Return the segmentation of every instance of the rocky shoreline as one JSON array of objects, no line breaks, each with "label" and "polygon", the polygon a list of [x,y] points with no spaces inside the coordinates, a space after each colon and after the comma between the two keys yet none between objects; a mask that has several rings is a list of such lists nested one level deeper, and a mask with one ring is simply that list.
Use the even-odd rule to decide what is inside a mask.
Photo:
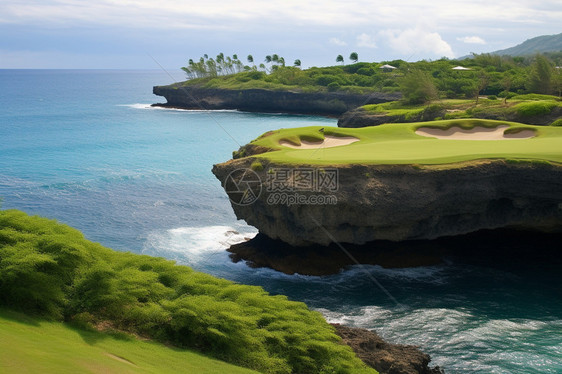
[{"label": "rocky shoreline", "polygon": [[344,343],[350,346],[360,359],[367,365],[375,369],[381,374],[444,374],[443,370],[437,366],[433,368],[428,367],[431,360],[430,356],[420,351],[418,346],[392,344],[383,340],[376,332],[365,329],[345,326],[338,324],[332,324],[335,328],[338,335],[342,338]]},{"label": "rocky shoreline", "polygon": [[204,88],[195,86],[184,86],[180,83],[164,86],[153,86],[153,94],[167,98],[167,103],[154,105],[164,107],[187,109],[208,110],[231,109],[252,112],[299,114],[330,116],[338,116],[350,110],[366,104],[376,104],[400,99],[401,95],[396,93],[387,93],[377,92],[369,94],[353,94],[337,92],[316,92],[276,91],[261,89],[235,90],[217,89]]}]

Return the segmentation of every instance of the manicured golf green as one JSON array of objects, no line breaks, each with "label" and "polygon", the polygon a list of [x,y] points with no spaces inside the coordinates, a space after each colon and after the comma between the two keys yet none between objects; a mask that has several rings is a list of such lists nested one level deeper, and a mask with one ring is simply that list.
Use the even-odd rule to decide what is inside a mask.
[{"label": "manicured golf green", "polygon": [[28,317],[22,314],[0,309],[0,373],[15,373],[133,373],[218,373],[248,374],[257,372],[225,363],[190,351],[167,347],[161,344],[131,338],[117,337],[99,332],[77,329],[59,322],[47,322]]},{"label": "manicured golf green", "polygon": [[[415,164],[422,165],[451,164],[475,160],[494,159],[544,161],[562,164],[562,128],[549,126],[534,126],[511,122],[474,119],[461,119],[428,122],[387,124],[378,126],[358,128],[308,127],[276,130],[265,134],[250,144],[268,148],[272,150],[255,156],[260,159],[265,159],[284,164],[310,164],[329,165],[362,164]],[[440,128],[446,129],[457,126],[467,130],[477,127],[495,128],[501,126],[510,126],[505,130],[505,134],[515,134],[525,130],[534,132],[535,136],[528,139],[490,140],[465,140],[439,139],[418,135],[414,132],[421,127]],[[321,142],[325,135],[344,137],[355,137],[360,140],[348,145],[329,147],[320,147],[316,149],[296,149],[287,147],[279,144],[287,141],[297,145],[303,142]]]}]

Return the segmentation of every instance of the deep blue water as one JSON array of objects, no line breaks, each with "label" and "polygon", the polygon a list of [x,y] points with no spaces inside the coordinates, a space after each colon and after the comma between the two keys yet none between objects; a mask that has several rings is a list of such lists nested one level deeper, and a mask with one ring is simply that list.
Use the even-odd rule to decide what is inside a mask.
[{"label": "deep blue water", "polygon": [[[212,274],[244,283],[260,285],[273,293],[281,293],[321,311],[329,320],[374,329],[390,341],[418,345],[449,373],[562,373],[562,294],[559,274],[537,267],[494,267],[452,262],[444,265],[393,270],[373,266],[365,267],[403,307],[396,306],[358,267],[329,277],[289,276],[267,269],[252,269],[241,263],[233,264],[224,250],[227,245],[255,233],[255,229],[236,220],[225,193],[210,171],[213,164],[230,159],[232,151],[268,130],[308,125],[335,126],[336,120],[317,117],[245,113],[230,111],[201,112],[150,108],[148,104],[165,100],[151,94],[152,85],[172,83],[173,79],[161,71],[0,70],[0,194],[4,208],[14,208],[56,219],[79,229],[90,239],[119,250],[163,256]],[[180,80],[183,74],[172,72]]]}]

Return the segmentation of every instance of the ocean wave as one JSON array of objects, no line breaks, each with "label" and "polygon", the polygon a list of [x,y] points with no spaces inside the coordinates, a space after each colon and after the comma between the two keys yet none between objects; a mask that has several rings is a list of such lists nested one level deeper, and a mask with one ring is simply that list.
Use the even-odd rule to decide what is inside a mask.
[{"label": "ocean wave", "polygon": [[326,309],[317,309],[329,322],[376,330],[378,334],[389,342],[421,346],[422,350],[431,354],[433,363],[442,367],[449,373],[490,373],[521,372],[521,368],[525,368],[525,373],[559,373],[562,368],[562,362],[556,359],[562,351],[562,344],[559,339],[562,324],[562,320],[554,319],[549,321],[528,319],[492,319],[485,315],[478,315],[465,309],[437,308],[423,308],[406,310],[398,308],[388,308],[377,306],[367,306],[345,312]]},{"label": "ocean wave", "polygon": [[163,254],[169,255],[174,254],[183,258],[190,262],[201,257],[212,253],[223,252],[232,245],[239,243],[251,238],[257,234],[257,230],[250,226],[242,226],[238,227],[226,226],[207,226],[205,227],[183,227],[153,232],[148,235],[146,242],[143,248],[143,253],[147,252]]},{"label": "ocean wave", "polygon": [[178,111],[184,112],[197,113],[214,112],[237,113],[244,113],[240,111],[235,109],[215,109],[211,110],[199,109],[187,109],[167,107],[157,106],[152,106],[152,104],[140,103],[136,103],[132,104],[120,104],[116,106],[134,108],[132,109],[153,110]]}]

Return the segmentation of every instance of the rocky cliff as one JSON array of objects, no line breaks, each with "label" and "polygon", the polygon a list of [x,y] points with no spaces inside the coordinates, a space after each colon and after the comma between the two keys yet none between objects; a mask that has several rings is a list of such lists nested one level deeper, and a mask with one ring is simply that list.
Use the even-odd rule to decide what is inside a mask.
[{"label": "rocky cliff", "polygon": [[[400,241],[414,239],[426,239],[463,234],[479,230],[505,227],[530,229],[551,232],[562,232],[562,167],[540,162],[509,162],[501,160],[474,161],[463,164],[430,167],[390,165],[350,165],[337,167],[337,189],[292,192],[280,185],[273,191],[268,183],[271,170],[288,166],[264,162],[252,170],[253,157],[246,157],[213,166],[212,171],[221,182],[234,202],[232,206],[237,217],[258,228],[260,232],[273,239],[279,239],[296,247],[314,244],[327,245],[333,242],[361,244],[375,240]],[[239,194],[249,185],[252,198],[240,203]],[[315,169],[322,174],[328,167],[300,165],[300,169]],[[233,172],[246,169],[247,173]],[[253,179],[246,179],[251,174]]]},{"label": "rocky cliff", "polygon": [[189,109],[234,109],[253,112],[275,112],[337,116],[347,111],[363,105],[398,100],[401,95],[394,93],[375,93],[363,95],[334,92],[325,92],[315,93],[284,91],[275,91],[259,89],[238,90],[212,89],[190,86],[184,86],[180,83],[166,86],[153,86],[153,94],[166,97],[167,103],[163,104],[154,104],[159,106]]}]

